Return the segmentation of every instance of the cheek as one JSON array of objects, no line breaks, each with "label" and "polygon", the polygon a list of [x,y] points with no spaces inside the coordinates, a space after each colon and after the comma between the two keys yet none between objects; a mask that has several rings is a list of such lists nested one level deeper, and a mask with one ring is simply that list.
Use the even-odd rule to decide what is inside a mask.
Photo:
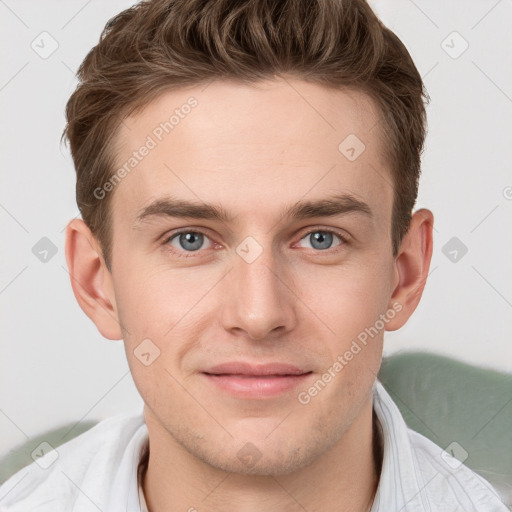
[{"label": "cheek", "polygon": [[146,335],[152,334],[161,336],[169,327],[173,320],[183,315],[185,307],[194,288],[186,286],[178,273],[159,267],[153,267],[135,259],[131,261],[125,261],[115,277],[115,286],[116,300],[119,313],[122,317],[128,331]]},{"label": "cheek", "polygon": [[[167,371],[174,373],[184,353],[194,344],[200,333],[202,324],[198,318],[209,319],[211,311],[204,309],[208,302],[203,300],[215,282],[214,276],[198,275],[191,280],[191,271],[155,267],[150,270],[134,267],[123,276],[118,276],[116,287],[116,299],[119,317],[124,328],[124,342],[127,357],[135,379],[140,378],[142,382],[151,379],[157,388],[160,381],[171,378]],[[156,360],[147,370],[143,363],[148,359]]]},{"label": "cheek", "polygon": [[297,291],[302,303],[315,314],[330,334],[341,343],[350,340],[366,328],[374,324],[381,314],[385,312],[389,299],[389,281],[391,273],[388,265],[383,262],[379,265],[370,265],[350,263],[336,267],[319,267],[301,275],[296,282]]},{"label": "cheek", "polygon": [[179,359],[179,352],[186,343],[176,343],[183,338],[179,334],[187,324],[186,313],[190,308],[188,299],[184,294],[182,288],[176,285],[176,278],[171,279],[167,273],[134,271],[122,279],[118,289],[121,299],[118,304],[120,318],[127,331],[124,336],[124,347],[133,380],[141,396],[151,409],[158,410],[165,407],[165,396],[179,396],[181,386],[176,382],[182,380],[176,366]]}]

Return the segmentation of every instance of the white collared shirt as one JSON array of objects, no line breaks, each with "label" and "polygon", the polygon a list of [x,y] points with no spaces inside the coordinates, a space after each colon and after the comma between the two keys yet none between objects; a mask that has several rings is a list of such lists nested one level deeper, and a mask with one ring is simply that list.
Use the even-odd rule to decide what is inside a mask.
[{"label": "white collared shirt", "polygon": [[[117,415],[102,421],[91,429],[54,450],[45,451],[45,455],[16,473],[0,486],[0,512],[113,512],[146,512],[144,498],[137,471],[140,460],[148,441],[148,433],[141,410]],[[400,412],[380,382],[375,381],[373,405],[383,435],[383,462],[379,484],[371,512],[510,512],[490,484],[425,437],[408,428]]]}]

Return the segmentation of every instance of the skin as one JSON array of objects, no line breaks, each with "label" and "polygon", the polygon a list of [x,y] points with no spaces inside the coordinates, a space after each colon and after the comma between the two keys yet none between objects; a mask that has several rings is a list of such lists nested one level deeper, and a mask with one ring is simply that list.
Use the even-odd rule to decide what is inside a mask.
[{"label": "skin", "polygon": [[[112,274],[107,271],[97,240],[81,219],[74,219],[67,226],[66,256],[75,297],[104,337],[123,340],[132,375],[145,404],[144,413],[150,440],[150,458],[143,488],[151,512],[178,511],[367,511],[377,488],[380,466],[372,451],[372,388],[381,364],[383,333],[403,327],[420,300],[431,260],[433,216],[426,208],[415,212],[396,259],[391,256],[392,177],[376,125],[380,118],[374,103],[360,91],[336,91],[298,80],[277,79],[246,86],[226,81],[167,92],[123,124],[118,133],[117,162],[121,166],[161,121],[193,95],[199,103],[113,190],[113,243]],[[201,372],[210,365],[233,360],[290,363],[313,372],[300,387],[266,399],[236,398],[211,384]],[[168,194],[181,199],[221,205],[236,217],[231,224],[213,220],[153,217],[133,228],[138,212],[153,200]],[[336,192],[348,193],[369,205],[373,217],[354,212],[338,216],[286,221],[283,211],[296,201],[326,198]],[[402,308],[307,405],[299,402],[297,393],[308,389],[350,346],[356,337],[396,304]],[[200,228],[207,233],[200,250],[194,252],[176,238],[165,243],[177,228]],[[348,134],[355,134],[366,146],[363,154],[351,162],[337,148]],[[259,257],[249,264],[235,250],[250,235],[263,249]],[[146,367],[133,352],[148,337],[161,353]],[[311,234],[328,228],[349,237],[346,244],[334,235],[328,249],[318,249]],[[252,463],[236,454],[245,446],[256,454]]]}]

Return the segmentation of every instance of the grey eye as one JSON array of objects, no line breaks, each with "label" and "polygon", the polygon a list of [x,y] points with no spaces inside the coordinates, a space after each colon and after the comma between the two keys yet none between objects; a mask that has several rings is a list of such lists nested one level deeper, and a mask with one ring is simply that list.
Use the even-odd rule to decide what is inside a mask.
[{"label": "grey eye", "polygon": [[317,231],[312,231],[300,240],[309,240],[312,248],[318,250],[323,250],[330,249],[332,245],[334,237],[335,237],[341,240],[341,238],[333,232],[321,230],[315,230]]},{"label": "grey eye", "polygon": [[[170,240],[171,245],[178,249],[182,249],[186,251],[197,251],[202,247],[205,237],[202,233],[190,231],[176,234]],[[179,246],[174,245],[173,243],[176,239],[179,244]]]}]

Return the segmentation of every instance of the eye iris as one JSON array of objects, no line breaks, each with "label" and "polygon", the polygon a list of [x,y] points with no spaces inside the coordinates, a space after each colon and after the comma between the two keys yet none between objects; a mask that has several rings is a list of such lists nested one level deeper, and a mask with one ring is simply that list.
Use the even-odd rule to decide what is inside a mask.
[{"label": "eye iris", "polygon": [[[203,241],[203,236],[201,233],[191,232],[186,233],[179,234],[179,241],[181,246],[185,249],[194,251],[199,249],[202,245]],[[192,244],[192,247],[185,245],[187,244]]]},{"label": "eye iris", "polygon": [[[328,249],[332,243],[332,239],[333,237],[332,233],[325,232],[321,231],[315,232],[310,234],[312,242],[312,246],[316,249]],[[318,242],[320,246],[315,246]]]}]

